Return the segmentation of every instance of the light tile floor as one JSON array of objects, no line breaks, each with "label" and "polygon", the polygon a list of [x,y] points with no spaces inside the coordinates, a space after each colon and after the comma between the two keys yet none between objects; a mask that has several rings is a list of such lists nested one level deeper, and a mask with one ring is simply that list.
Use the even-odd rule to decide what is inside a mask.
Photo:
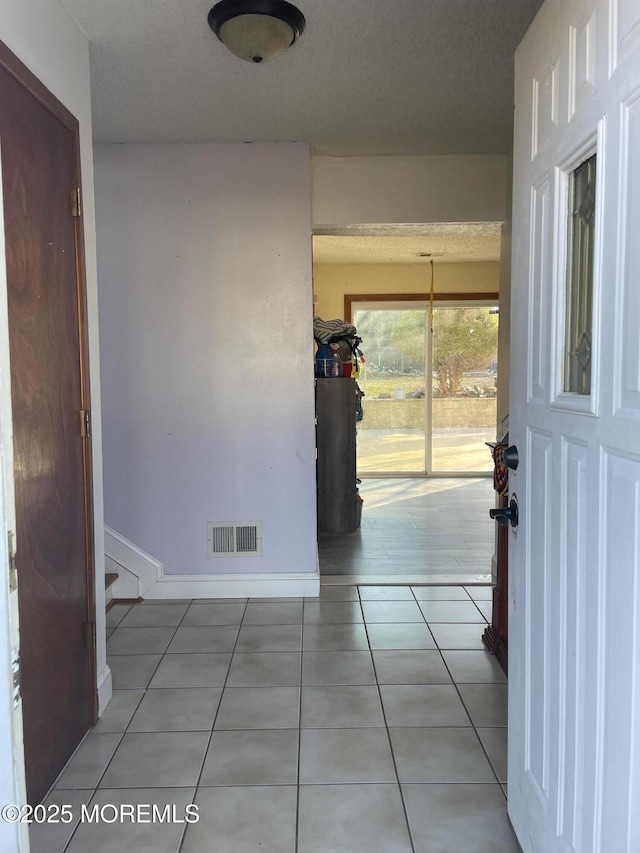
[{"label": "light tile floor", "polygon": [[[512,853],[519,850],[506,818],[506,680],[495,660],[483,649],[484,607],[491,595],[489,587],[323,586],[319,599],[271,601],[210,601],[116,605],[108,612],[108,653],[114,681],[113,700],[59,779],[47,802],[72,805],[74,822],[32,829],[32,853],[242,853],[259,850],[263,853]],[[180,819],[191,802],[199,806],[199,823],[78,823],[82,804],[106,806],[108,819],[119,805],[171,805]]]}]

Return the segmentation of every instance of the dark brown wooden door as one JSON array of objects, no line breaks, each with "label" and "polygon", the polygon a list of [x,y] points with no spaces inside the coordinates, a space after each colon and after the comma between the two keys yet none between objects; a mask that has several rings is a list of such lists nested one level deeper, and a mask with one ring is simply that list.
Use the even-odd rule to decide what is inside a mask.
[{"label": "dark brown wooden door", "polygon": [[[81,436],[79,411],[85,408],[86,393],[82,255],[77,222],[72,215],[70,195],[78,180],[75,121],[55,100],[40,91],[27,74],[10,69],[0,62],[0,142],[5,222],[15,470],[17,557],[24,731],[28,797],[33,804],[43,797],[93,721],[95,688],[94,652],[87,647],[87,625],[92,619],[89,470],[88,441]],[[6,48],[0,59],[7,60]]]}]

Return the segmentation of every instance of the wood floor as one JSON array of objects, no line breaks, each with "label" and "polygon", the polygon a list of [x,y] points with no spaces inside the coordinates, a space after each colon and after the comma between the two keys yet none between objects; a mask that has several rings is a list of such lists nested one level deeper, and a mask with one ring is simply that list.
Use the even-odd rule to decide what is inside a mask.
[{"label": "wood floor", "polygon": [[320,571],[323,583],[487,583],[491,581],[491,562],[494,551],[494,523],[489,517],[489,509],[495,504],[491,477],[474,479],[365,479],[360,486],[360,494],[364,501],[361,527],[356,533],[343,535],[321,535],[318,543]]}]

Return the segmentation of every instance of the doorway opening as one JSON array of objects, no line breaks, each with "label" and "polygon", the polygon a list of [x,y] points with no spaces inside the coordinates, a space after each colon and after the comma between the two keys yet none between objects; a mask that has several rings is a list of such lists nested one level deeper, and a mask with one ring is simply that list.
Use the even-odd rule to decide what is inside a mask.
[{"label": "doorway opening", "polygon": [[[355,533],[323,533],[319,539],[319,562],[323,583],[339,584],[352,583],[491,583],[495,529],[487,511],[495,502],[490,473],[493,469],[491,454],[484,441],[495,441],[497,421],[495,405],[496,357],[487,359],[485,383],[476,375],[464,376],[465,387],[481,386],[476,399],[492,404],[494,414],[487,418],[486,433],[476,437],[476,462],[463,458],[459,450],[456,465],[444,457],[445,443],[463,442],[469,435],[455,435],[454,427],[473,425],[466,423],[432,424],[432,412],[443,397],[434,373],[431,336],[429,278],[425,258],[437,259],[433,298],[434,318],[439,323],[456,313],[454,309],[482,309],[488,314],[499,306],[499,293],[502,223],[324,226],[314,232],[314,312],[325,320],[339,317],[356,326],[366,362],[356,381],[367,394],[362,401],[364,418],[355,424],[357,434],[354,444],[362,505],[361,525]],[[402,452],[396,454],[374,449],[375,465],[365,463],[365,443],[370,439],[374,414],[395,406],[414,420],[398,439]],[[376,352],[376,347],[390,346],[390,341],[377,340],[360,311],[394,311],[386,320],[413,323],[413,337],[423,341],[422,354],[409,350],[401,327],[394,336],[405,344],[393,352]],[[374,368],[379,368],[377,379],[385,381],[377,390],[372,383]],[[496,325],[496,344],[499,315],[491,312],[490,321]],[[414,317],[400,318],[403,311],[416,310]],[[385,437],[384,446],[395,440]],[[468,373],[480,370],[469,366]]]}]

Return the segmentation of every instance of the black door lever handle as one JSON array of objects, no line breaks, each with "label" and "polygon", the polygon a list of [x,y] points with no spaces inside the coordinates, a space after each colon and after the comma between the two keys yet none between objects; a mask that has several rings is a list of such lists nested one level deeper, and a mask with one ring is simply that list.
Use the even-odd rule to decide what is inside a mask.
[{"label": "black door lever handle", "polygon": [[518,467],[519,459],[517,445],[512,445],[502,450],[502,462],[510,469],[515,471]]},{"label": "black door lever handle", "polygon": [[491,509],[489,511],[490,517],[496,520],[499,525],[506,526],[510,523],[511,527],[515,529],[518,525],[519,520],[517,496],[515,494],[511,499],[510,503],[508,507]]}]

